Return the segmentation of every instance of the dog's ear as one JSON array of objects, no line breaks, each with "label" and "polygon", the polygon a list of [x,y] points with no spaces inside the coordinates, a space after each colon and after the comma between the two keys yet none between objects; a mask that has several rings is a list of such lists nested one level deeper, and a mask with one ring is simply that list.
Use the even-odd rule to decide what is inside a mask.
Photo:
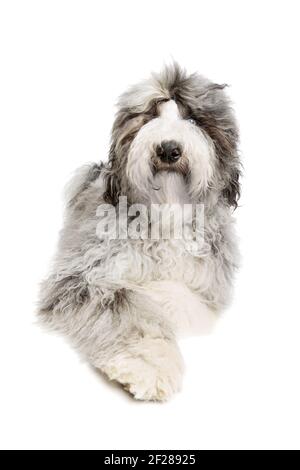
[{"label": "dog's ear", "polygon": [[106,202],[115,206],[118,204],[120,195],[127,195],[126,169],[127,157],[131,143],[138,131],[144,122],[143,116],[135,116],[135,120],[133,117],[127,110],[120,110],[116,115],[114,124],[112,130],[111,143],[108,163],[106,166],[105,174],[106,188],[104,194],[104,198]]},{"label": "dog's ear", "polygon": [[223,129],[218,126],[215,136],[214,143],[215,143],[216,153],[219,170],[222,189],[221,193],[223,198],[227,204],[235,209],[237,208],[238,202],[240,195],[240,185],[241,167],[238,154],[237,146],[238,136],[238,132],[236,127],[232,128]]},{"label": "dog's ear", "polygon": [[104,201],[115,206],[118,204],[119,198],[121,194],[121,181],[119,176],[120,172],[117,166],[117,161],[115,149],[115,145],[112,143],[109,154],[109,160],[105,172],[105,186],[106,184],[104,195]]},{"label": "dog's ear", "polygon": [[118,204],[118,200],[120,195],[120,182],[118,177],[113,171],[109,171],[106,176],[106,189],[104,193],[104,201],[115,206]]},{"label": "dog's ear", "polygon": [[223,189],[222,193],[223,197],[230,206],[234,207],[234,209],[236,209],[238,205],[238,201],[240,197],[240,183],[239,181],[241,173],[239,168],[234,168],[236,169],[232,169],[229,180],[226,187]]},{"label": "dog's ear", "polygon": [[219,85],[213,84],[208,87],[206,93],[202,96],[203,102],[199,110],[199,115],[201,126],[207,133],[213,141],[215,147],[221,191],[221,196],[228,205],[236,209],[240,195],[240,185],[239,181],[241,173],[241,165],[239,160],[238,149],[239,131],[231,106],[230,102],[223,90],[226,85]]},{"label": "dog's ear", "polygon": [[228,182],[226,187],[223,189],[222,193],[223,197],[229,206],[235,207],[233,208],[236,209],[238,205],[238,201],[240,197],[240,181],[239,183],[240,175],[241,173],[239,169],[234,169],[231,174],[229,182]]}]

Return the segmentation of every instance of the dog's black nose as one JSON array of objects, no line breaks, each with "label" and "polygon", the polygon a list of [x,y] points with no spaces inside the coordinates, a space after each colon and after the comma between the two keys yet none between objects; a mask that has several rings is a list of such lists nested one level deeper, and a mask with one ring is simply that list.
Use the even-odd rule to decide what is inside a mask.
[{"label": "dog's black nose", "polygon": [[159,145],[157,146],[156,151],[157,156],[164,162],[169,163],[175,163],[181,157],[182,151],[181,146],[176,142],[172,140],[170,141],[164,141]]}]

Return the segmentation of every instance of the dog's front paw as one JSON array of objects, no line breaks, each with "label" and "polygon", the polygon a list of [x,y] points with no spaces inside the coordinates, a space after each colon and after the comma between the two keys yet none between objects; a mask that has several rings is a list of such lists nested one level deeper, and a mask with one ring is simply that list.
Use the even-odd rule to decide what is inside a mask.
[{"label": "dog's front paw", "polygon": [[176,345],[167,341],[160,339],[147,339],[145,338],[112,358],[104,369],[105,372],[109,379],[117,381],[138,400],[161,401],[165,401],[169,399],[172,394],[180,390],[182,381],[183,365],[180,353]]}]

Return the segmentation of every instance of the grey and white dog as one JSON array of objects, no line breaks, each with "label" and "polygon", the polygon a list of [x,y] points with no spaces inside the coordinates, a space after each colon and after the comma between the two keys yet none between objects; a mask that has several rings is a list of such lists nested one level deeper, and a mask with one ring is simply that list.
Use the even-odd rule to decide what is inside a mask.
[{"label": "grey and white dog", "polygon": [[[218,313],[230,301],[232,282],[238,258],[234,233],[232,213],[236,207],[240,191],[239,183],[240,165],[237,147],[238,131],[229,100],[224,91],[224,86],[213,83],[196,73],[189,75],[175,63],[132,88],[120,97],[112,135],[108,163],[86,165],[78,170],[68,187],[65,220],[52,270],[42,285],[40,294],[39,315],[42,321],[52,328],[65,334],[94,367],[103,372],[109,379],[117,381],[138,400],[166,400],[181,387],[183,362],[176,340],[184,332],[194,333],[205,332],[212,326]],[[187,238],[112,237],[99,226],[99,207],[105,207],[107,219],[118,223],[135,219],[130,214],[130,207],[137,203],[165,208],[174,203],[179,208],[186,204],[201,204],[204,208],[204,223],[203,238],[193,250]],[[128,211],[110,211],[109,207],[119,209],[120,198],[126,196]]]}]

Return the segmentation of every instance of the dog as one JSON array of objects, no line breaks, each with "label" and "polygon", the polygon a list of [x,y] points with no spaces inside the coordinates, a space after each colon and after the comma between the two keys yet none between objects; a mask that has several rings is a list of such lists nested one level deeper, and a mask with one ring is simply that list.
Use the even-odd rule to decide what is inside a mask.
[{"label": "dog", "polygon": [[[181,388],[184,365],[177,341],[183,334],[199,334],[211,331],[219,312],[230,303],[233,281],[239,260],[233,215],[239,200],[241,167],[238,148],[238,127],[224,86],[212,82],[197,73],[189,74],[177,64],[173,64],[164,67],[162,71],[132,87],[119,98],[108,159],[105,163],[85,165],[76,172],[67,188],[64,225],[51,272],[41,285],[38,314],[43,324],[66,335],[90,363],[111,380],[119,382],[137,400],[166,401]],[[149,236],[149,229],[158,228],[148,213],[153,205],[159,218],[165,216],[162,228],[168,223],[172,228],[170,237]],[[195,229],[195,206],[200,207],[204,224]],[[187,230],[182,237],[174,237],[174,229],[180,225],[180,219]],[[185,206],[192,206],[191,217],[177,218]],[[132,236],[128,235],[130,224]],[[139,210],[131,210],[137,205]]]}]

